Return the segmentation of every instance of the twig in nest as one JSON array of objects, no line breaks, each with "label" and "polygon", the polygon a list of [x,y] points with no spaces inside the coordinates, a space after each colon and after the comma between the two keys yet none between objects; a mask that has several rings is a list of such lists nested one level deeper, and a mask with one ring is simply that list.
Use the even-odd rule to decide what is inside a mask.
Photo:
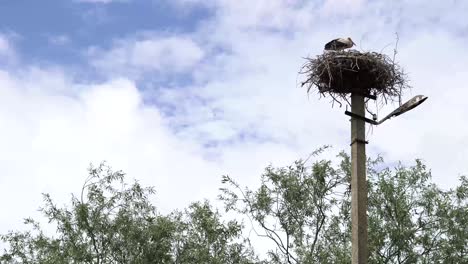
[{"label": "twig in nest", "polygon": [[[399,40],[399,36],[397,32],[395,32],[396,37],[396,41],[393,54],[393,60],[392,58],[393,64],[393,72],[395,69],[395,60],[397,52],[398,44]],[[399,96],[398,94],[399,100],[399,105],[400,107],[402,103],[401,98],[401,88],[400,86]]]},{"label": "twig in nest", "polygon": [[377,96],[382,95],[382,103],[387,104],[389,99],[401,96],[402,90],[409,87],[405,78],[406,77],[403,71],[395,62],[395,53],[393,59],[384,54],[373,52],[361,52],[354,50],[342,51],[327,52],[314,58],[307,58],[299,73],[306,75],[306,81],[301,84],[306,86],[309,93],[312,88],[317,88],[320,95],[325,97],[329,94],[332,98],[333,102],[338,102],[341,108],[341,102],[345,102],[349,105],[347,98],[351,93],[370,94]]}]

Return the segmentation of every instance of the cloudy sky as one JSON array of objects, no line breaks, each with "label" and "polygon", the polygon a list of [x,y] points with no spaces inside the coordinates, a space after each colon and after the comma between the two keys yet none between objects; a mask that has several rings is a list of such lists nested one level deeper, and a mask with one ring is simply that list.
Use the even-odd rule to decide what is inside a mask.
[{"label": "cloudy sky", "polygon": [[[89,164],[106,160],[113,168],[122,170],[145,185],[156,186],[155,204],[164,212],[185,207],[189,202],[205,198],[212,199],[217,195],[221,175],[228,174],[246,185],[254,185],[266,165],[283,166],[303,157],[321,145],[330,144],[334,147],[330,157],[342,150],[349,150],[350,124],[343,108],[331,107],[330,100],[312,93],[308,96],[298,85],[298,72],[306,57],[321,54],[325,42],[338,36],[351,36],[362,51],[377,51],[392,55],[396,31],[399,36],[397,60],[408,72],[413,89],[405,94],[404,101],[420,93],[430,98],[418,108],[369,131],[368,155],[381,154],[390,165],[399,160],[410,165],[415,158],[422,158],[432,170],[434,182],[447,189],[457,184],[457,177],[468,172],[468,151],[467,98],[468,50],[464,47],[468,39],[467,1],[456,0],[438,1],[323,0],[319,1],[284,0],[75,0],[0,0],[0,198],[1,204],[0,233],[21,226],[21,218],[33,215],[41,203],[41,192],[47,192],[64,204],[71,193],[78,191],[86,176]],[[379,111],[381,117],[397,106],[389,105]]]}]

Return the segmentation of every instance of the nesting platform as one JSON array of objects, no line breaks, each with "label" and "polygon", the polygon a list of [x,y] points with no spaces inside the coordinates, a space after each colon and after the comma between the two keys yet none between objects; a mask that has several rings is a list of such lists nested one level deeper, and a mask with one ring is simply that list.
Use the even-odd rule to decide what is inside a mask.
[{"label": "nesting platform", "polygon": [[386,99],[400,96],[402,89],[409,88],[403,70],[388,56],[380,53],[372,52],[360,52],[356,50],[349,50],[347,51],[334,51],[326,52],[313,58],[306,58],[306,62],[303,66],[300,73],[305,75],[306,79],[301,86],[306,86],[309,92],[313,89],[317,89],[320,94],[324,95],[331,95],[336,101],[340,98],[346,99],[349,94],[354,93],[365,95],[382,95]]}]

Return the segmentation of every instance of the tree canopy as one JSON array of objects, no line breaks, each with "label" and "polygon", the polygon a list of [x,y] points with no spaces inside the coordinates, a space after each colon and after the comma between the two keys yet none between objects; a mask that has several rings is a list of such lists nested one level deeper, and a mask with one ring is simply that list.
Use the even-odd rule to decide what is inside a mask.
[{"label": "tree canopy", "polygon": [[[260,178],[260,186],[254,189],[241,186],[233,177],[223,176],[220,197],[226,212],[236,212],[240,219],[247,216],[248,222],[236,220],[225,221],[223,215],[207,201],[194,202],[185,209],[165,215],[158,213],[151,201],[154,189],[141,186],[137,181],[127,185],[123,171],[113,171],[105,164],[90,168],[88,177],[77,195],[73,195],[68,206],[58,207],[49,194],[44,194],[44,202],[41,213],[57,229],[54,235],[47,234],[39,222],[30,218],[25,219],[25,224],[31,227],[25,231],[11,231],[0,236],[6,247],[0,258],[0,263],[205,263],[211,264],[284,263],[351,263],[350,174],[350,157],[342,151],[333,161],[319,158],[328,147],[317,149],[308,160],[299,160],[290,166],[278,168],[269,165]],[[462,176],[457,187],[444,191],[431,182],[431,173],[420,159],[411,166],[398,165],[394,168],[386,167],[381,157],[368,160],[369,263],[468,263],[468,179]],[[273,242],[273,246],[263,260],[259,257],[250,242],[246,228],[252,226],[260,238]]]},{"label": "tree canopy", "polygon": [[[318,159],[310,163],[299,160],[292,165],[284,168],[267,167],[261,178],[260,187],[256,189],[242,188],[232,177],[224,176],[221,198],[225,203],[226,209],[248,216],[258,228],[257,234],[275,242],[276,248],[269,250],[270,263],[351,263],[351,216],[350,184],[351,170],[350,158],[346,153],[340,152],[336,166],[329,160]],[[413,166],[405,167],[400,164],[392,169],[383,166],[383,159],[379,157],[367,161],[368,195],[369,263],[468,263],[468,201],[467,197],[468,180],[463,175],[460,179],[460,185],[452,190],[444,191],[431,182],[431,174],[421,160],[416,160]],[[317,156],[323,152],[327,146],[314,152],[311,156]]]},{"label": "tree canopy", "polygon": [[44,195],[44,205],[40,210],[48,220],[57,227],[56,236],[46,236],[38,222],[30,218],[26,219],[24,223],[32,227],[27,231],[12,231],[0,237],[9,247],[0,258],[0,263],[142,263],[211,263],[222,264],[237,263],[246,264],[259,262],[248,243],[241,238],[242,225],[236,221],[222,222],[219,213],[207,202],[197,202],[192,204],[183,212],[176,211],[166,216],[157,213],[149,198],[154,192],[154,188],[145,188],[136,182],[128,186],[124,180],[124,173],[120,171],[113,172],[105,163],[96,168],[92,167],[78,197],[72,195],[70,208],[59,208],[47,194]]}]

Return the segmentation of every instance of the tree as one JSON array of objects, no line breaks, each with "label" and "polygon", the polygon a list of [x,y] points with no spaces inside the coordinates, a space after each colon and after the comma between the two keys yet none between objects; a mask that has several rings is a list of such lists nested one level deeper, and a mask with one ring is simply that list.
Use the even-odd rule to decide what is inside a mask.
[{"label": "tree", "polygon": [[[212,210],[208,202],[202,203],[194,203],[186,211],[185,216],[177,212],[176,217],[180,225],[175,240],[175,246],[174,248],[176,257],[174,263],[198,263],[221,264],[243,264],[260,263],[255,257],[254,253],[250,246],[244,247],[245,242],[248,246],[250,241],[240,239],[242,230],[242,226],[235,221],[231,221],[226,224],[221,223],[219,213]],[[233,239],[241,240],[240,243],[232,243]]]},{"label": "tree", "polygon": [[[29,218],[24,222],[32,227],[27,231],[11,231],[0,238],[8,246],[0,257],[0,263],[173,263],[181,264],[196,263],[218,264],[283,263],[350,263],[351,242],[350,195],[350,158],[345,152],[338,153],[337,162],[318,158],[328,147],[317,149],[311,156],[316,160],[296,161],[293,165],[282,168],[267,167],[258,188],[252,189],[242,187],[230,176],[223,176],[220,198],[224,203],[226,211],[233,211],[249,218],[257,234],[275,243],[275,247],[268,252],[267,260],[260,261],[249,242],[242,234],[243,226],[239,221],[221,221],[222,215],[206,201],[193,203],[183,211],[175,211],[167,215],[158,214],[149,198],[154,192],[154,188],[145,188],[136,182],[129,185],[125,183],[122,171],[115,172],[103,164],[89,170],[89,174],[78,196],[72,196],[70,207],[59,208],[48,195],[44,195],[43,215],[57,228],[55,236],[46,234],[39,222]],[[468,177],[461,176],[458,187],[450,190],[442,190],[430,182],[431,174],[422,161],[416,160],[414,165],[407,167],[400,164],[394,168],[386,168],[381,157],[368,160],[369,220],[369,246],[371,263],[468,263]]]},{"label": "tree", "polygon": [[[260,188],[254,190],[243,188],[229,176],[224,176],[222,181],[225,186],[221,189],[220,199],[224,201],[226,210],[233,211],[249,217],[253,225],[257,227],[259,235],[274,242],[276,247],[268,252],[269,263],[351,263],[350,174],[350,157],[342,151],[337,157],[339,161],[336,166],[329,160],[318,160],[309,165],[308,161],[297,161],[291,166],[280,168],[267,167],[261,178]],[[459,187],[445,192],[430,182],[431,175],[422,161],[416,159],[416,164],[410,167],[405,167],[400,164],[394,169],[387,168],[377,169],[383,165],[383,158],[368,159],[368,179],[369,201],[368,209],[369,223],[369,247],[371,263],[468,263],[468,181],[466,177],[461,177]],[[311,155],[316,157],[329,147],[322,147]]]},{"label": "tree", "polygon": [[82,188],[79,196],[72,196],[70,208],[58,208],[49,195],[44,195],[45,205],[41,210],[47,219],[58,228],[54,236],[46,235],[38,221],[28,218],[24,222],[32,228],[27,231],[12,231],[0,237],[7,244],[7,248],[0,258],[0,263],[182,263],[258,263],[248,243],[240,238],[242,226],[234,221],[225,223],[220,220],[220,215],[207,203],[194,203],[182,213],[175,212],[165,216],[158,214],[154,206],[150,203],[149,198],[154,192],[154,188],[144,188],[136,182],[130,185],[124,183],[124,173],[120,171],[114,172],[104,164],[89,169],[89,175]]}]

